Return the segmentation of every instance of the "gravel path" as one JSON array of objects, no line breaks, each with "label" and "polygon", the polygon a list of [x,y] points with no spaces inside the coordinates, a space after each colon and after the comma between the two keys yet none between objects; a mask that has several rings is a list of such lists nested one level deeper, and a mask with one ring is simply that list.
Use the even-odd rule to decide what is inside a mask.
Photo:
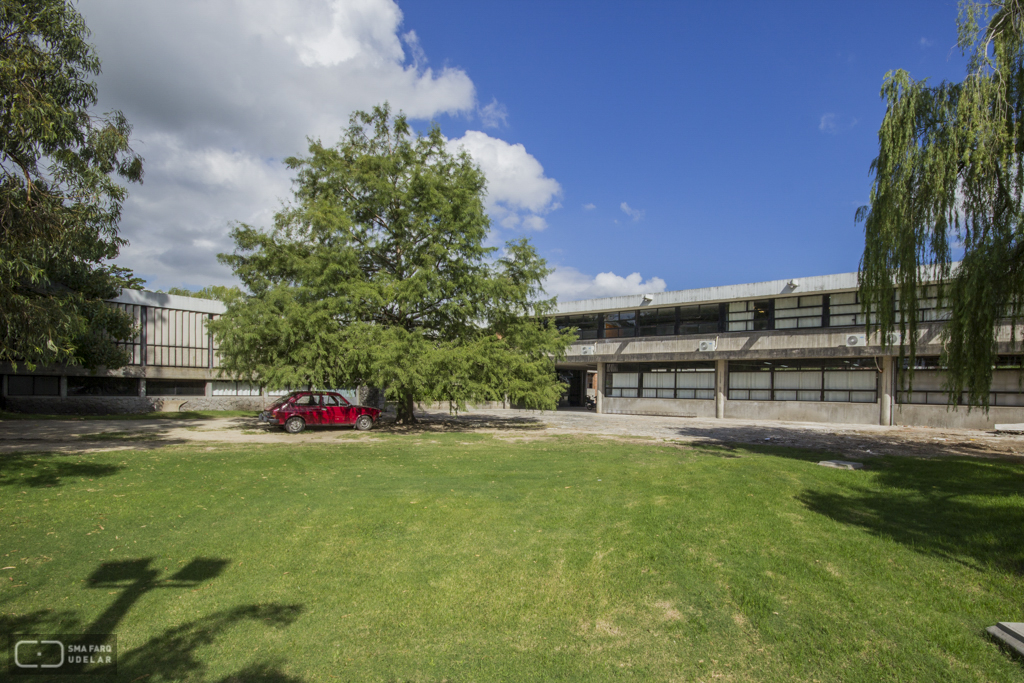
[{"label": "gravel path", "polygon": [[791,446],[825,451],[851,458],[866,458],[882,454],[921,456],[962,455],[1024,459],[1024,437],[976,430],[768,421],[750,421],[648,416],[600,415],[580,410],[546,412],[511,410],[474,410],[455,417],[439,411],[423,411],[421,423],[411,428],[393,426],[387,416],[373,432],[361,433],[345,428],[312,428],[295,437],[261,424],[254,418],[220,418],[197,420],[0,420],[0,453],[36,451],[81,452],[162,447],[198,443],[316,443],[341,445],[350,441],[372,438],[381,433],[415,433],[453,431],[478,431],[494,433],[502,438],[543,438],[556,435],[575,434],[707,444],[750,444]]}]

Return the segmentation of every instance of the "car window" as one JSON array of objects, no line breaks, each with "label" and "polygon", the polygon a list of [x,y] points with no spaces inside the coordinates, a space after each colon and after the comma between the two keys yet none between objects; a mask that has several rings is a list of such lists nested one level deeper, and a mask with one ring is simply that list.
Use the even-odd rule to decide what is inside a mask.
[{"label": "car window", "polygon": [[295,402],[295,405],[300,406],[309,406],[317,404],[316,400],[316,396],[311,394],[307,394],[298,398]]},{"label": "car window", "polygon": [[325,407],[337,407],[341,405],[339,401],[337,396],[328,394],[323,395],[323,400],[322,405]]}]

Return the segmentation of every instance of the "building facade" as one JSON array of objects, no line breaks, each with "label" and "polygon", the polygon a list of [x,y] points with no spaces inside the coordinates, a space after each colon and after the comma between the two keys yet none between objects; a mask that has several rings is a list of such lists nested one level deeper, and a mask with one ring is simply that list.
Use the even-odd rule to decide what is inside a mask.
[{"label": "building facade", "polygon": [[121,295],[108,303],[125,311],[134,318],[139,330],[138,337],[120,344],[129,352],[130,363],[123,368],[93,372],[75,367],[38,368],[31,373],[24,367],[0,366],[0,390],[7,408],[23,412],[65,414],[131,413],[186,410],[258,410],[268,403],[268,396],[257,387],[220,377],[218,352],[207,324],[225,312],[224,304],[218,301],[124,289]]},{"label": "building facade", "polygon": [[1024,423],[1024,395],[1020,380],[1021,358],[1015,354],[1008,323],[999,328],[1000,364],[994,370],[990,411],[968,410],[963,396],[951,407],[939,361],[941,329],[948,312],[940,308],[935,285],[926,286],[919,303],[918,357],[911,392],[899,385],[898,350],[884,349],[877,334],[864,335],[866,320],[858,295],[857,273],[843,274],[561,303],[554,316],[557,326],[579,328],[578,338],[557,368],[571,382],[564,403],[577,404],[576,397],[585,396],[588,375],[596,375],[595,390],[596,411],[602,413],[897,425],[990,428],[996,423]]}]

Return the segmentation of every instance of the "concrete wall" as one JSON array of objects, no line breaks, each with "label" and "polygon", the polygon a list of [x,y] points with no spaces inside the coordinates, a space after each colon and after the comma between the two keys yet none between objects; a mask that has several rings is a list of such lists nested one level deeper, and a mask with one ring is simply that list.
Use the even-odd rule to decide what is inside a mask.
[{"label": "concrete wall", "polygon": [[867,403],[813,402],[805,401],[725,401],[725,418],[736,419],[776,420],[808,422],[867,424],[879,424],[880,407],[877,402]]},{"label": "concrete wall", "polygon": [[104,397],[87,396],[63,398],[57,397],[6,397],[6,409],[15,412],[38,414],[77,415],[94,415],[201,410],[250,410],[257,412],[270,403],[272,399],[260,397]]},{"label": "concrete wall", "polygon": [[1015,424],[1024,422],[1024,408],[1016,407],[991,407],[987,415],[982,409],[977,408],[968,412],[966,407],[959,406],[949,411],[945,405],[911,404],[913,405],[896,405],[893,411],[894,424],[903,425],[926,426],[948,428],[993,429],[995,424]]},{"label": "concrete wall", "polygon": [[693,417],[715,417],[715,400],[637,398],[608,397],[603,398],[602,412],[606,414],[624,414]]}]

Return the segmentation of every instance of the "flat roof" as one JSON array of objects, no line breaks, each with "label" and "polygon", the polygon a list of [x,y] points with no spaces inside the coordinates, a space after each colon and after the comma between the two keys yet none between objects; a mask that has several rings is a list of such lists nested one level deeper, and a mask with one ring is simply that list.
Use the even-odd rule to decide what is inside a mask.
[{"label": "flat roof", "polygon": [[130,289],[123,289],[118,297],[107,300],[113,303],[150,306],[154,307],[214,314],[219,315],[226,312],[226,306],[223,302],[215,300]]},{"label": "flat roof", "polygon": [[[858,272],[787,279],[753,283],[701,288],[657,293],[590,299],[559,303],[554,314],[559,315],[674,306],[684,304],[737,301],[780,296],[795,296],[829,292],[858,290]],[[644,296],[649,296],[651,300],[645,300]]]}]

